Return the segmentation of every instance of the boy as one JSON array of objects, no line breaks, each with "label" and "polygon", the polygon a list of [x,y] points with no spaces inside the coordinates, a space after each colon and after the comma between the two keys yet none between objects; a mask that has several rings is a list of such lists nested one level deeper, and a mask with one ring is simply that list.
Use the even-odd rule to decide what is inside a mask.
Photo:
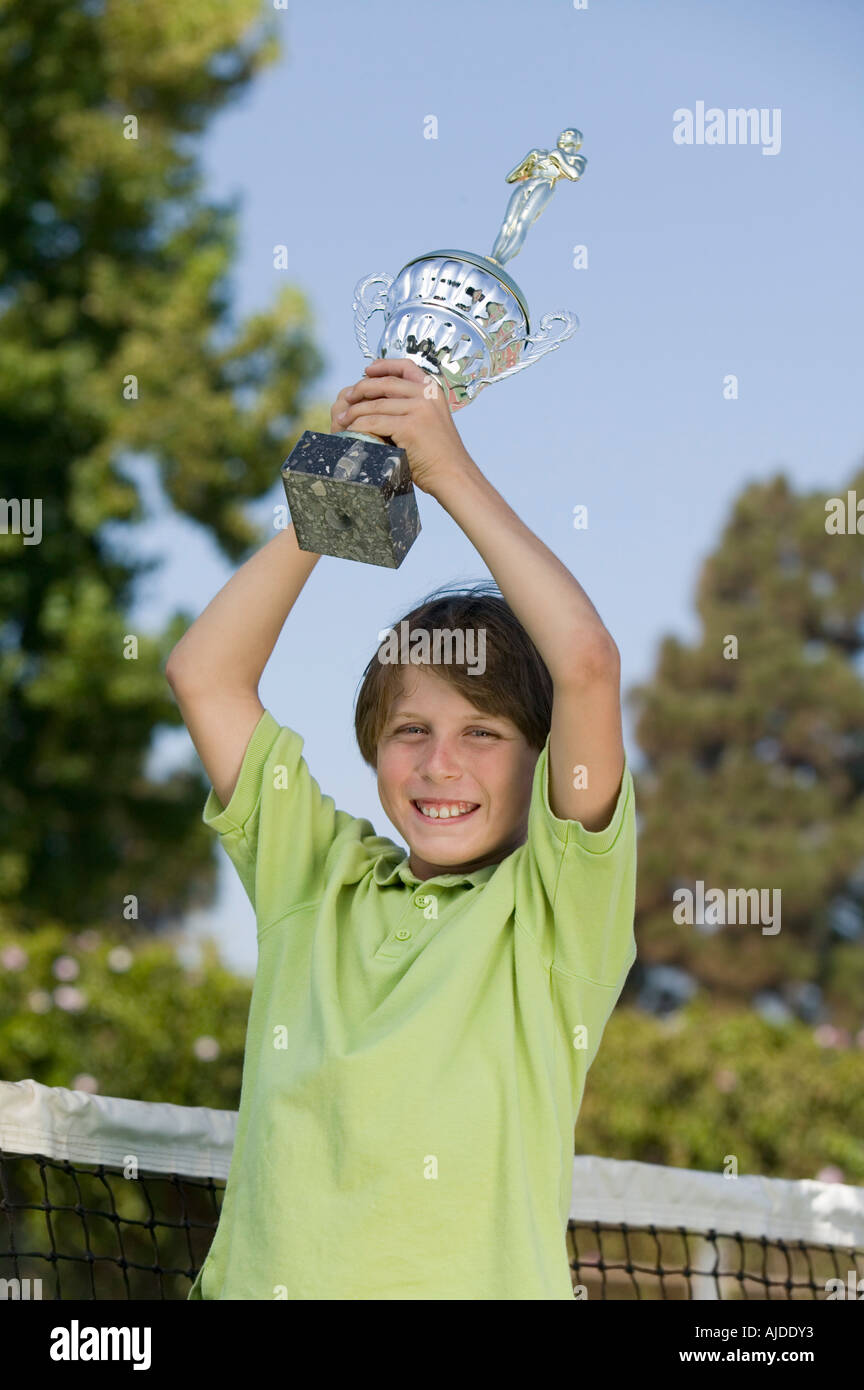
[{"label": "boy", "polygon": [[217,1232],[190,1299],[573,1300],[566,1245],[575,1123],[588,1070],[634,958],[635,823],[632,779],[622,744],[618,651],[593,606],[572,575],[514,514],[463,448],[442,391],[430,396],[429,377],[408,360],[377,360],[333,405],[332,427],[374,434],[406,449],[415,484],[445,507],[482,555],[504,598],[472,594],[434,599],[409,616],[409,631],[431,629],[442,615],[484,633],[486,664],[390,665],[372,656],[354,721],[363,757],[376,768],[382,806],[409,845],[409,854],[323,795],[301,756],[302,738],[263,709],[256,688],[282,627],[319,556],[299,551],[291,526],[241,567],[173,650],[165,671],[212,785],[203,820],[219,833],[255,908],[259,956],[249,1020],[236,1142]]}]

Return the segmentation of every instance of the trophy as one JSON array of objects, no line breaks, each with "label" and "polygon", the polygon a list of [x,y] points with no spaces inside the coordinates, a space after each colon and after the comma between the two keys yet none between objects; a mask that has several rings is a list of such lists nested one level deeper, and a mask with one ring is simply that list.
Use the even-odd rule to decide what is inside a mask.
[{"label": "trophy", "polygon": [[[579,325],[574,313],[562,309],[545,314],[532,334],[526,301],[519,287],[502,268],[521,249],[528,229],[541,213],[561,178],[578,181],[588,162],[578,153],[583,137],[575,128],[561,132],[555,150],[531,149],[505,179],[515,186],[490,257],[457,250],[437,250],[414,258],[394,277],[384,273],[368,274],[355,288],[353,305],[357,345],[367,358],[406,358],[415,362],[447,392],[451,412],[463,408],[485,386],[523,370],[570,338]],[[329,434],[306,430],[280,469],[299,549],[398,569],[421,528],[406,451],[373,436],[350,430]],[[366,324],[377,310],[385,317],[376,355],[369,349]]]}]

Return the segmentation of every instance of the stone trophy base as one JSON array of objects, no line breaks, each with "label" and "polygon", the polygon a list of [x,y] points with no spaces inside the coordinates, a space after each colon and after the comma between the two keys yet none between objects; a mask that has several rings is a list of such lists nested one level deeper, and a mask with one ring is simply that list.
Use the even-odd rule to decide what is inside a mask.
[{"label": "stone trophy base", "polygon": [[300,550],[398,569],[422,527],[406,452],[362,433],[349,431],[333,434],[305,431],[280,470]]}]

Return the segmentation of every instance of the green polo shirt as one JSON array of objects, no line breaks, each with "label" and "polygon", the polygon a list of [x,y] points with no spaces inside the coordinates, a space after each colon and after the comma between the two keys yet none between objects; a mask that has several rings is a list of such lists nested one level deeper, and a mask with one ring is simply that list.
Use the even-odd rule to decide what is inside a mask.
[{"label": "green polo shirt", "polygon": [[446,1300],[573,1299],[566,1244],[576,1123],[587,1073],[636,954],[633,929],[636,858],[634,791],[627,763],[612,821],[598,833],[553,815],[548,802],[548,737],[535,768],[526,842],[498,863],[470,874],[446,873],[421,882],[408,869],[406,851],[324,796],[302,757],[303,738],[265,711],[251,737],[231,801],[224,809],[211,788],[202,818],[218,834],[255,908],[259,956],[250,1010],[235,1144],[218,1227],[189,1299]]}]

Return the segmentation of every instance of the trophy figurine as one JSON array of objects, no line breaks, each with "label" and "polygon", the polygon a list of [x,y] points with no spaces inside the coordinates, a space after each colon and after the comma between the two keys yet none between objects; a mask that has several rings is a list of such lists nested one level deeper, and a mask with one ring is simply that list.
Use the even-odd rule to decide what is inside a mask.
[{"label": "trophy figurine", "polygon": [[[515,186],[490,257],[457,250],[438,250],[414,258],[394,277],[384,273],[368,274],[354,289],[355,340],[366,358],[406,358],[415,362],[447,391],[451,411],[463,408],[485,386],[521,371],[571,337],[579,325],[576,315],[564,309],[545,314],[533,334],[523,293],[502,267],[521,250],[527,231],[547,204],[559,180],[578,181],[586,166],[579,130],[563,130],[553,150],[531,149],[505,179]],[[300,549],[397,569],[420,531],[420,521],[406,452],[373,436],[349,430],[333,434],[305,431],[280,470]],[[369,350],[367,321],[379,310],[385,319],[376,354]]]}]

